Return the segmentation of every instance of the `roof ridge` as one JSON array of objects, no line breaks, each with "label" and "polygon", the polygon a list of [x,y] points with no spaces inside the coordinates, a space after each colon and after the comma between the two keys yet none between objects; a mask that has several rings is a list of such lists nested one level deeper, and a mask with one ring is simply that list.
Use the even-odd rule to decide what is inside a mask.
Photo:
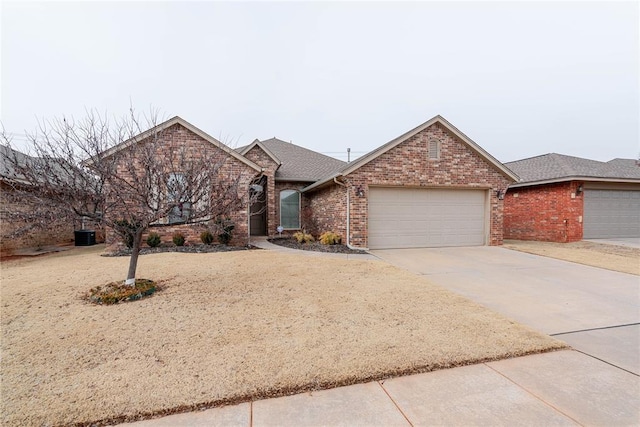
[{"label": "roof ridge", "polygon": [[572,156],[567,156],[556,153],[551,153],[551,158],[560,168],[566,175],[574,175],[576,172],[572,166],[568,163],[566,157],[570,157]]},{"label": "roof ridge", "polygon": [[549,156],[557,153],[545,153],[547,154],[543,154],[529,157],[516,160],[514,160],[507,162],[504,163],[505,165],[520,162],[530,160],[547,156]]},{"label": "roof ridge", "polygon": [[285,144],[289,144],[305,151],[313,153],[317,155],[320,155],[329,159],[347,164],[349,164],[348,163],[342,160],[336,158],[302,146],[294,143],[292,142],[288,142],[280,139],[276,137],[272,137],[272,138],[265,140],[261,140],[260,142],[264,144],[265,142],[272,141],[276,141]]}]

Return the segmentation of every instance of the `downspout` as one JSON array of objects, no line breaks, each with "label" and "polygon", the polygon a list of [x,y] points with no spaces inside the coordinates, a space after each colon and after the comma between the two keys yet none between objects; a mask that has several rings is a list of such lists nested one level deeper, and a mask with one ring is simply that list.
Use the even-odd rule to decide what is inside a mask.
[{"label": "downspout", "polygon": [[346,245],[349,249],[356,250],[360,250],[360,248],[353,247],[350,243],[350,194],[349,187],[344,183],[338,181],[336,176],[332,180],[338,185],[343,186],[346,190]]}]

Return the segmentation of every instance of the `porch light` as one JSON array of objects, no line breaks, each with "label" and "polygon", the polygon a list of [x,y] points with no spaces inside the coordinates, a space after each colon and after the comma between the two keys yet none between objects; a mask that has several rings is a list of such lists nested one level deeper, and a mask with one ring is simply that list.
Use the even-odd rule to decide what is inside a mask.
[{"label": "porch light", "polygon": [[504,190],[498,189],[496,191],[496,196],[498,200],[503,200],[505,195],[505,194]]},{"label": "porch light", "polygon": [[578,195],[582,193],[583,191],[583,187],[582,185],[578,185],[577,189],[576,190],[576,195]]}]

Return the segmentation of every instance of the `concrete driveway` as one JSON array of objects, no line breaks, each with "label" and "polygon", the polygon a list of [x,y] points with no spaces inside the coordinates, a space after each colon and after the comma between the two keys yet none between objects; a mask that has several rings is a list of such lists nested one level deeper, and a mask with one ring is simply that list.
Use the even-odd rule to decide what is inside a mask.
[{"label": "concrete driveway", "polygon": [[380,250],[372,251],[374,255],[397,266],[426,277],[430,281],[467,297],[532,328],[563,340],[576,349],[634,374],[640,375],[640,277],[495,247]]}]

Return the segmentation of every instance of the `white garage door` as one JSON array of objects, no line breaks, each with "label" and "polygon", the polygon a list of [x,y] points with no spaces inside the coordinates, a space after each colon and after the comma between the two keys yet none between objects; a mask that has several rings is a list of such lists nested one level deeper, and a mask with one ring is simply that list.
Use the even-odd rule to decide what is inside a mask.
[{"label": "white garage door", "polygon": [[587,189],[584,193],[584,219],[583,238],[589,238],[640,237],[640,191],[624,190],[593,190]]},{"label": "white garage door", "polygon": [[392,248],[463,246],[485,245],[485,210],[486,190],[450,190],[430,189],[374,188],[369,190],[368,225],[369,247],[373,249]]}]

